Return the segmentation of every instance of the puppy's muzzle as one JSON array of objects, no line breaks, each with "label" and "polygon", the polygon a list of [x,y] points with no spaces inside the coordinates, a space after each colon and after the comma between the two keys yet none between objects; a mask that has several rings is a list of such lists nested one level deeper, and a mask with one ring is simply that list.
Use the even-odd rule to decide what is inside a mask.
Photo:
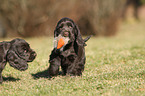
[{"label": "puppy's muzzle", "polygon": [[30,55],[29,60],[26,62],[31,62],[35,59],[37,55],[36,52],[32,51]]},{"label": "puppy's muzzle", "polygon": [[63,31],[63,36],[65,37],[69,37],[69,31],[65,31],[64,33]]}]

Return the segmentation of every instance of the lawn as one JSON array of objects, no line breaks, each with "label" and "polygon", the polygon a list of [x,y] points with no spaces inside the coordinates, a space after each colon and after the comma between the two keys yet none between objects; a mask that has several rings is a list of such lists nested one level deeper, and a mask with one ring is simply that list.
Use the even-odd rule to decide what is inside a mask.
[{"label": "lawn", "polygon": [[[0,86],[0,96],[9,96],[7,95],[14,96],[95,96],[99,95],[108,96],[145,96],[145,26],[145,22],[141,21],[141,22],[123,23],[121,26],[119,31],[117,35],[113,37],[93,37],[87,42],[86,51],[86,59],[87,57],[85,68],[82,77],[59,76],[50,79],[44,76],[49,65],[48,61],[50,53],[53,47],[53,37],[26,38],[26,40],[30,45],[37,53],[37,58],[33,62],[29,63],[29,67],[27,71],[21,72],[11,67],[7,64],[4,70],[2,76],[3,74],[4,82]],[[4,40],[10,40],[13,38],[8,38]]]}]

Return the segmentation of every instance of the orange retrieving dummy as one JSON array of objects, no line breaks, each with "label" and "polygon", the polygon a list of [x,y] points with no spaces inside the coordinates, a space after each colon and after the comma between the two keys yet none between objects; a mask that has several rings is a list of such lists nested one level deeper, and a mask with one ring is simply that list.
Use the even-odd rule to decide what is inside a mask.
[{"label": "orange retrieving dummy", "polygon": [[63,39],[64,38],[60,38],[57,45],[57,49],[61,48],[64,44],[65,43]]}]

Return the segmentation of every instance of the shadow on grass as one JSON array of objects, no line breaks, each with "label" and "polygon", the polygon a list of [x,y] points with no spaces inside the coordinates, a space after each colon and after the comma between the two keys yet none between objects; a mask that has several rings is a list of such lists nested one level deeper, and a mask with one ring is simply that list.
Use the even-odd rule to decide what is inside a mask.
[{"label": "shadow on grass", "polygon": [[[49,75],[48,70],[47,68],[46,70],[38,72],[35,74],[30,74],[32,75],[34,79],[45,78],[51,79],[52,77]],[[61,71],[60,71],[58,75],[64,76]]]},{"label": "shadow on grass", "polygon": [[39,72],[35,74],[30,74],[32,75],[34,79],[45,78],[51,78],[49,74],[48,75],[48,70],[46,68],[46,70]]},{"label": "shadow on grass", "polygon": [[19,78],[15,78],[10,76],[11,77],[2,77],[4,82],[11,81],[15,82],[16,81],[21,80]]}]

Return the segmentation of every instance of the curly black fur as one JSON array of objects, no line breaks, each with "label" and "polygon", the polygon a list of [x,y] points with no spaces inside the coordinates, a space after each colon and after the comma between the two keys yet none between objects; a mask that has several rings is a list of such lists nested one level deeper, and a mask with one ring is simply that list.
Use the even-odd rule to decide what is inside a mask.
[{"label": "curly black fur", "polygon": [[7,62],[9,62],[10,66],[14,67],[14,68],[19,70],[22,71],[26,70],[28,67],[28,66],[27,62],[31,62],[35,59],[36,55],[35,51],[32,50],[29,45],[25,40],[21,39],[15,39],[9,42],[5,42],[5,41],[0,43],[0,82],[1,84],[3,80],[2,75],[2,71],[4,68]]},{"label": "curly black fur", "polygon": [[[78,76],[82,75],[82,71],[83,73],[86,58],[85,55],[85,48],[83,48],[87,45],[85,43],[90,37],[90,36],[83,40],[77,25],[74,23],[72,19],[68,18],[62,18],[58,23],[55,30],[54,31],[54,38],[55,38],[61,35],[61,36],[65,38],[67,36],[69,39],[68,43],[62,48],[58,49],[57,49],[55,45],[54,48],[51,53],[49,62],[50,64],[49,68],[48,69],[49,75],[54,76],[58,75],[59,71],[59,67],[61,66],[64,75]],[[64,32],[67,32],[67,34],[65,35],[64,36]]]}]

